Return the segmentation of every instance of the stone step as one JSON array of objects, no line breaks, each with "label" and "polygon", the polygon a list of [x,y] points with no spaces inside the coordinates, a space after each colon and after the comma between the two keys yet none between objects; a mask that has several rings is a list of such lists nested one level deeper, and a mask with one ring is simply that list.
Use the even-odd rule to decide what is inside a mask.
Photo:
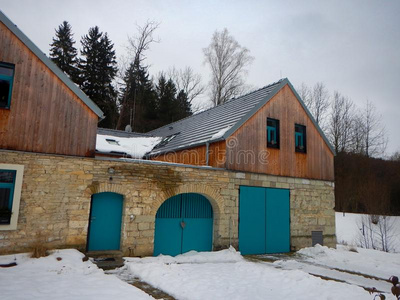
[{"label": "stone step", "polygon": [[122,258],[123,256],[123,252],[118,250],[111,250],[109,251],[88,251],[86,254],[86,256],[93,258]]},{"label": "stone step", "polygon": [[98,267],[104,270],[112,270],[124,266],[124,259],[122,258],[94,258],[93,261]]}]

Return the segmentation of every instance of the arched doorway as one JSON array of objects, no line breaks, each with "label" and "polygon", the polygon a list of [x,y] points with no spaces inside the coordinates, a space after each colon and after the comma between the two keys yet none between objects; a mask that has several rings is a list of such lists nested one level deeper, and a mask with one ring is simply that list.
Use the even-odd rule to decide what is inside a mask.
[{"label": "arched doorway", "polygon": [[121,227],[122,219],[123,196],[119,194],[108,192],[103,192],[92,195],[91,208],[90,212],[87,250],[90,251],[119,250],[120,248]]},{"label": "arched doorway", "polygon": [[168,199],[161,205],[156,214],[155,229],[154,256],[161,254],[174,256],[191,250],[200,251],[212,251],[213,223],[213,210],[209,201],[202,195],[194,193],[184,193],[172,197]]}]

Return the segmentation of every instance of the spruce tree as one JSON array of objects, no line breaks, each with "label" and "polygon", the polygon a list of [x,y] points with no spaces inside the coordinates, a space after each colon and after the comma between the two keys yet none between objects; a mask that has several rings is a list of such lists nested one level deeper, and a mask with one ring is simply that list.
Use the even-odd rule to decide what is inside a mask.
[{"label": "spruce tree", "polygon": [[102,33],[97,26],[89,29],[89,33],[81,38],[82,49],[81,52],[82,58],[79,63],[82,78],[81,87],[84,92],[102,109],[106,118],[100,121],[99,126],[107,128],[115,128],[118,118],[117,97],[117,93],[112,83],[117,73],[116,58],[114,46],[108,37],[107,33]]},{"label": "spruce tree", "polygon": [[156,95],[146,67],[143,67],[136,63],[132,63],[125,73],[124,80],[124,86],[121,92],[122,95],[120,100],[121,106],[120,115],[117,128],[123,130],[129,123],[134,131],[139,132],[146,132],[153,129],[157,126],[157,118]]},{"label": "spruce tree", "polygon": [[176,98],[177,116],[178,121],[180,119],[185,118],[191,115],[192,115],[191,108],[187,94],[183,91],[185,90],[181,90],[178,94]]},{"label": "spruce tree", "polygon": [[56,33],[51,44],[50,55],[51,60],[73,80],[74,82],[79,83],[79,72],[77,66],[77,50],[74,46],[75,42],[73,38],[72,29],[71,25],[65,20],[55,31]]},{"label": "spruce tree", "polygon": [[162,73],[158,80],[157,89],[158,98],[159,118],[160,123],[161,121],[161,126],[173,122],[177,120],[176,113],[176,108],[175,104],[176,100],[176,86],[170,78],[168,81]]}]

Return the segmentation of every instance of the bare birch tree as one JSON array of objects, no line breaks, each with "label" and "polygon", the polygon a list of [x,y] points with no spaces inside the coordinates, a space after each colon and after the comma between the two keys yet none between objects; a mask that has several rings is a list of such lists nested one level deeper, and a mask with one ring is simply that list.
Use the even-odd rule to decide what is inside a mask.
[{"label": "bare birch tree", "polygon": [[210,44],[208,47],[203,49],[205,57],[205,63],[209,65],[211,70],[210,90],[210,96],[212,103],[216,106],[221,104],[238,95],[245,83],[244,78],[247,72],[246,68],[250,65],[254,58],[250,56],[248,48],[243,47],[231,36],[226,28],[221,31],[215,31]]}]

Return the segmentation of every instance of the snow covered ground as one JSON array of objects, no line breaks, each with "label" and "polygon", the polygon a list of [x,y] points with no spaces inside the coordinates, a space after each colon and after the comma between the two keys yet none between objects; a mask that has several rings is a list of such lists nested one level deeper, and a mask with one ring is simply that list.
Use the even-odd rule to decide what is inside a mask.
[{"label": "snow covered ground", "polygon": [[[136,280],[144,281],[178,299],[290,299],[374,299],[364,288],[375,288],[385,293],[388,300],[394,297],[389,294],[391,285],[386,281],[392,275],[400,276],[400,253],[387,253],[380,251],[353,247],[359,230],[357,222],[359,215],[338,213],[336,216],[338,241],[344,241],[347,245],[340,245],[335,249],[319,246],[302,249],[294,254],[266,255],[247,258],[242,257],[239,252],[232,248],[220,251],[198,253],[193,251],[176,257],[164,256],[140,258],[126,258],[126,263],[124,267],[106,274],[90,261],[82,262],[83,254],[75,250],[57,250],[48,257],[33,259],[26,254],[0,256],[0,265],[15,262],[17,266],[6,268],[0,268],[0,299],[154,299],[139,289],[127,283]],[[394,234],[393,239],[399,238]]]},{"label": "snow covered ground", "polygon": [[[380,250],[382,249],[382,237],[381,228],[379,223],[376,225],[369,222],[368,215],[336,212],[336,230],[337,240],[339,244],[355,245],[360,246],[366,242],[369,243],[370,248],[372,248],[372,242],[370,237],[372,236],[374,247]],[[400,252],[400,216],[386,217],[380,225],[386,225],[386,241],[389,252]],[[367,240],[362,236],[363,228],[364,223],[364,231],[367,235]]]},{"label": "snow covered ground", "polygon": [[121,269],[121,272],[128,272],[133,276],[138,277],[143,280],[179,299],[318,299],[366,299],[370,297],[369,293],[360,287],[339,282],[324,280],[300,270],[283,270],[267,263],[250,261],[243,258],[240,254],[232,248],[218,252],[206,253],[190,252],[173,258],[168,256],[161,256],[153,258],[129,258],[125,268]]},{"label": "snow covered ground", "polygon": [[[84,255],[76,250],[70,249],[68,250],[58,250],[49,256],[37,259],[32,259],[26,254],[18,254],[14,255],[0,256],[0,264],[5,264],[16,262],[17,266],[6,268],[0,268],[0,299],[5,300],[36,299],[127,299],[149,300],[154,299],[140,290],[122,281],[116,277],[104,274],[103,270],[99,269],[90,261],[82,262]],[[56,260],[59,256],[62,260]]]},{"label": "snow covered ground", "polygon": [[285,270],[302,270],[308,273],[344,282],[366,288],[375,288],[380,291],[390,293],[391,285],[387,281],[392,275],[397,275],[400,268],[400,254],[396,253],[388,253],[376,250],[357,248],[346,246],[338,245],[337,249],[317,245],[313,247],[302,249],[292,256],[276,255],[264,255],[262,258],[276,261],[270,264]]}]

